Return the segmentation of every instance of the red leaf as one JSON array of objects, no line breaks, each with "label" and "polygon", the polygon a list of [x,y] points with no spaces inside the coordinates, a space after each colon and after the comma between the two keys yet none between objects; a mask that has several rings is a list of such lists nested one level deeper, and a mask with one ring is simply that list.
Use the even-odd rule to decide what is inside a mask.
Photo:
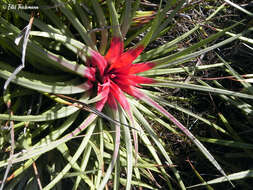
[{"label": "red leaf", "polygon": [[90,50],[90,57],[88,57],[87,62],[87,63],[92,65],[94,67],[98,67],[99,71],[100,71],[100,75],[103,76],[105,68],[107,67],[107,63],[106,59],[97,52],[93,50]]},{"label": "red leaf", "polygon": [[129,78],[128,79],[133,81],[138,84],[148,84],[156,82],[154,80],[154,79],[149,78],[135,75],[125,75]]},{"label": "red leaf", "polygon": [[131,79],[132,77],[132,81],[133,80],[139,84],[150,84],[155,82],[155,80],[151,78],[144,77],[135,75],[132,75]]},{"label": "red leaf", "polygon": [[131,96],[136,97],[134,98],[140,99],[138,95],[137,93],[136,95],[135,88],[132,86],[121,86],[121,88],[123,91]]},{"label": "red leaf", "polygon": [[91,67],[89,67],[85,70],[84,75],[84,77],[88,78],[90,81],[95,81],[95,75],[96,69]]},{"label": "red leaf", "polygon": [[149,62],[145,62],[143,63],[131,64],[124,67],[119,68],[115,70],[115,73],[119,73],[134,74],[146,71],[152,69],[155,65],[155,63]]},{"label": "red leaf", "polygon": [[83,131],[88,126],[97,118],[97,115],[93,113],[91,113],[82,123],[82,125],[78,127],[73,131],[64,137],[67,138],[71,138],[77,135]]},{"label": "red leaf", "polygon": [[128,72],[130,74],[134,74],[146,71],[152,69],[155,65],[155,63],[149,62],[143,62],[145,63],[132,64]]},{"label": "red leaf", "polygon": [[105,54],[105,58],[109,64],[113,63],[123,52],[123,47],[124,45],[121,39],[117,37],[113,37],[111,41],[111,44],[109,49],[106,55]]},{"label": "red leaf", "polygon": [[93,83],[89,80],[87,80],[87,81],[83,83],[80,85],[77,86],[81,88],[87,90],[88,90],[92,88],[93,87]]},{"label": "red leaf", "polygon": [[116,100],[115,99],[112,93],[110,92],[108,96],[108,98],[107,102],[110,107],[111,108],[115,110],[117,110],[118,109]]},{"label": "red leaf", "polygon": [[143,51],[144,47],[142,46],[138,46],[137,48],[128,50],[128,51],[120,55],[118,59],[114,62],[112,64],[109,70],[114,69],[121,68],[127,66],[133,62],[140,54]]},{"label": "red leaf", "polygon": [[140,76],[132,75],[120,75],[118,74],[116,78],[112,81],[114,81],[118,84],[119,84],[120,88],[123,84],[123,86],[132,86],[141,87],[137,84],[148,84],[156,82],[153,79]]},{"label": "red leaf", "polygon": [[130,76],[128,75],[120,75],[118,74],[113,80],[121,89],[121,86],[136,86],[137,84],[135,81],[131,80]]},{"label": "red leaf", "polygon": [[104,106],[108,99],[108,95],[110,91],[110,80],[107,80],[106,82],[102,84],[98,84],[98,94],[101,94],[103,98],[98,102],[96,104],[96,109],[100,111],[102,110]]},{"label": "red leaf", "polygon": [[115,98],[119,103],[126,112],[127,110],[127,112],[130,116],[130,107],[126,97],[120,88],[112,81],[111,82],[110,89],[111,89],[110,91]]}]

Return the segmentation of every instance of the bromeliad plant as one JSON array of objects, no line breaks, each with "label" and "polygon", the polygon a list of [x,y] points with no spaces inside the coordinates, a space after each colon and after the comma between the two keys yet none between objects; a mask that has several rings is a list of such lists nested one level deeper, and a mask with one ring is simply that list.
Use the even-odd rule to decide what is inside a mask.
[{"label": "bromeliad plant", "polygon": [[[180,122],[162,106],[168,106],[194,117],[215,128],[222,133],[227,134],[225,130],[205,119],[196,115],[189,111],[172,104],[162,97],[157,88],[184,88],[220,94],[231,95],[231,91],[211,87],[204,83],[193,84],[174,82],[169,79],[168,74],[173,73],[185,72],[191,74],[190,67],[168,68],[184,64],[209,51],[235,40],[241,33],[211,46],[208,43],[222,36],[234,26],[216,33],[190,47],[179,50],[178,43],[185,39],[200,29],[201,24],[197,24],[188,32],[163,45],[144,52],[148,45],[171,29],[170,23],[177,12],[184,5],[185,1],[169,1],[160,5],[156,13],[150,12],[142,17],[151,22],[138,28],[140,23],[133,23],[137,16],[143,13],[136,14],[140,6],[140,1],[96,1],[88,1],[67,3],[57,0],[46,5],[41,1],[37,2],[42,12],[41,18],[35,18],[26,29],[23,45],[27,43],[23,48],[23,66],[26,53],[26,67],[18,73],[12,74],[17,61],[3,58],[0,63],[0,76],[6,80],[16,83],[5,87],[4,101],[9,106],[5,113],[0,114],[0,119],[6,121],[7,126],[14,121],[12,137],[13,146],[9,147],[9,138],[7,131],[1,132],[1,149],[11,149],[11,156],[3,152],[0,167],[8,166],[6,172],[2,170],[3,181],[8,189],[21,185],[24,189],[34,188],[34,184],[44,189],[50,189],[55,186],[59,187],[71,181],[74,189],[84,188],[95,189],[103,189],[111,186],[115,189],[119,189],[120,185],[129,190],[132,185],[151,189],[160,187],[155,179],[157,174],[162,175],[165,182],[164,188],[175,189],[168,171],[173,173],[180,188],[185,189],[184,180],[173,163],[162,141],[152,127],[150,123],[155,121],[173,133],[178,134],[175,127],[179,128],[198,148],[204,155],[218,170],[222,175],[226,177],[225,173],[213,157],[197,138]],[[20,30],[3,18],[0,18],[0,44],[5,51],[17,55],[20,50],[14,43],[16,37],[20,34]],[[31,22],[30,15],[23,12],[13,12],[21,18]],[[202,65],[194,69],[201,70],[221,66],[225,64]],[[251,95],[233,92],[233,96],[253,99]],[[30,172],[32,164],[35,172],[38,170],[37,178]],[[221,7],[204,22],[208,22],[222,7]],[[35,103],[28,103],[33,96]],[[55,6],[60,10],[50,9]],[[146,154],[153,158],[145,158]],[[33,31],[28,31],[31,26]],[[80,112],[84,110],[89,112]]]}]

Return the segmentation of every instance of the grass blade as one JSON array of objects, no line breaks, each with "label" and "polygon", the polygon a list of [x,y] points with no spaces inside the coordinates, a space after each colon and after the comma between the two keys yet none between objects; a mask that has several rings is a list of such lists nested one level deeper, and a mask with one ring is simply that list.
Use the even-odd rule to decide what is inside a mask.
[{"label": "grass blade", "polygon": [[[132,153],[133,151],[132,147],[132,143],[131,136],[129,128],[125,127],[123,127],[124,133],[124,140],[126,144],[127,154],[127,171],[126,175],[127,175],[126,185],[125,189],[128,190],[132,189],[131,188],[132,175],[133,169],[133,161],[134,161]],[[127,121],[123,113],[120,110],[120,114],[121,122],[127,124]]]}]

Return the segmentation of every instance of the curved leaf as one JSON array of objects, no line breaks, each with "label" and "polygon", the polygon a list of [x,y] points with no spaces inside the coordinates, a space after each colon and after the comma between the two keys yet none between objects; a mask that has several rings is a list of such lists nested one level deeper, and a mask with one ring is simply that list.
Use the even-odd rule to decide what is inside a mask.
[{"label": "curved leaf", "polygon": [[[90,89],[91,85],[88,83],[78,84],[80,85],[67,84],[70,82],[59,82],[62,84],[58,86],[57,82],[48,82],[48,79],[46,79],[47,76],[39,76],[24,72],[20,72],[12,81],[12,82],[24,87],[42,92],[52,93],[69,94],[74,94],[84,92]],[[0,77],[7,79],[11,76],[12,72],[14,69],[6,64],[2,62],[0,62]],[[44,82],[42,78],[46,78]],[[77,82],[73,81],[71,82],[75,83]]]},{"label": "curved leaf", "polygon": [[[223,89],[216,88],[208,86],[204,86],[192,84],[183,83],[175,82],[168,82],[170,81],[163,83],[154,83],[150,85],[154,86],[165,87],[178,88],[189,89],[193,90],[209,92],[209,93],[222,94],[226,95],[239,97],[242,98],[253,99],[253,95],[237,92],[227,90]],[[148,85],[144,84],[146,85],[144,86],[150,86]]]},{"label": "curved leaf", "polygon": [[70,116],[78,110],[78,108],[69,106],[65,107],[59,106],[60,105],[53,107],[47,111],[40,115],[25,115],[21,116],[15,115],[4,114],[0,114],[0,119],[2,120],[6,120],[21,121],[30,122],[34,121],[38,122],[43,121],[48,121],[63,118]]},{"label": "curved leaf", "polygon": [[253,176],[253,170],[248,170],[240,172],[239,172],[228,175],[228,179],[224,178],[226,177],[222,177],[218,178],[208,181],[205,183],[200,184],[192,186],[187,187],[188,189],[189,187],[189,189],[198,187],[207,185],[207,184],[211,185],[209,184],[216,184],[226,182],[227,182],[229,178],[229,180],[233,181],[234,180],[238,180],[248,178],[252,178]]}]

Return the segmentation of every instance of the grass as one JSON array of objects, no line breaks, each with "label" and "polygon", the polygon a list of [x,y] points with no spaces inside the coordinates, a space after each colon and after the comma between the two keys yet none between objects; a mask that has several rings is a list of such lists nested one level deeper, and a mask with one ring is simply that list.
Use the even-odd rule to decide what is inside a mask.
[{"label": "grass", "polygon": [[[3,93],[0,102],[1,135],[0,140],[1,149],[0,174],[3,183],[1,189],[65,189],[66,187],[74,189],[183,189],[187,188],[198,189],[200,185],[207,189],[232,189],[231,180],[236,189],[250,189],[252,174],[251,166],[252,150],[252,95],[251,76],[247,77],[243,75],[252,73],[251,61],[252,47],[251,7],[246,0],[236,4],[229,2],[208,0],[183,2],[171,1],[169,5],[162,1],[142,1],[129,4],[129,1],[103,1],[67,3],[55,8],[61,1],[52,2],[28,1],[23,3],[41,6],[40,15],[31,16],[31,11],[9,11],[5,9],[1,14],[0,27],[0,81],[2,87],[20,63],[21,58],[24,54],[23,40],[19,46],[14,45],[14,39],[30,21],[32,29],[26,51],[25,66],[11,82]],[[130,111],[120,101],[116,110],[106,107],[95,115],[84,109],[82,103],[73,104],[70,100],[58,95],[64,94],[94,107],[101,98],[94,87],[92,93],[78,85],[88,82],[83,76],[88,66],[87,61],[92,48],[97,50],[103,55],[107,52],[110,45],[110,37],[115,36],[124,36],[126,49],[140,45],[147,47],[134,62],[150,61],[157,64],[155,68],[139,74],[156,80],[156,83],[143,85],[141,92],[143,96],[139,100],[128,95],[126,97],[131,107]],[[72,68],[78,63],[78,70]],[[135,11],[144,11],[135,15]],[[159,102],[157,106],[153,101]],[[17,3],[11,1],[5,3]],[[49,5],[49,9],[43,9]]]}]

